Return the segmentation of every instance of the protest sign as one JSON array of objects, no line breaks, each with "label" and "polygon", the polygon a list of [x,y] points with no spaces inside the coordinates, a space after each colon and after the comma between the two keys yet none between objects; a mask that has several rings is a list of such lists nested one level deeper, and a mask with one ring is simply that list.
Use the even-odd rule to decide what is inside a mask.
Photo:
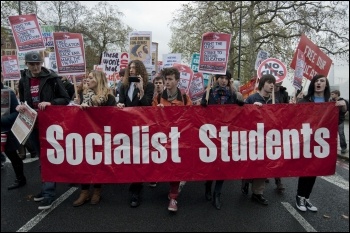
[{"label": "protest sign", "polygon": [[273,75],[276,79],[276,83],[279,83],[283,81],[283,80],[287,75],[287,70],[285,64],[283,63],[279,60],[275,58],[268,58],[261,63],[257,71],[257,76],[259,80],[264,74],[269,74]]},{"label": "protest sign", "polygon": [[41,50],[45,50],[45,45],[42,36],[40,27],[37,18],[36,14],[29,14],[26,15],[9,16],[9,20],[18,51],[20,52],[24,52]]},{"label": "protest sign", "polygon": [[199,61],[198,72],[206,73],[219,74],[226,74],[227,65],[231,40],[232,35],[223,33],[207,32],[202,35],[202,39],[200,51],[200,57]]},{"label": "protest sign", "polygon": [[57,65],[58,74],[63,75],[72,75],[85,74],[86,70],[85,58],[84,45],[82,34],[78,33],[55,32],[53,33],[54,41],[55,53]]},{"label": "protest sign", "polygon": [[99,67],[103,67],[102,68],[106,75],[108,82],[112,82],[118,80],[119,80],[119,76],[118,72],[122,69],[124,69],[128,67],[129,58],[129,54],[126,52],[122,52],[106,51],[102,53],[101,63],[100,63]]},{"label": "protest sign", "polygon": [[152,67],[152,54],[151,50],[152,40],[152,32],[150,31],[135,31],[129,33],[129,54],[130,60],[138,60],[142,61],[146,68],[148,67]]},{"label": "protest sign", "polygon": [[193,76],[192,80],[190,84],[189,93],[190,99],[191,97],[192,102],[194,102],[201,99],[205,91],[204,84],[203,74],[199,72],[195,72]]},{"label": "protest sign", "polygon": [[163,63],[162,68],[167,68],[171,67],[176,63],[182,64],[181,63],[181,54],[177,53],[172,53],[170,54],[163,54]]},{"label": "protest sign", "polygon": [[4,78],[4,80],[19,80],[21,76],[18,62],[17,57],[16,55],[11,55],[9,56],[2,56],[1,58],[2,74]]},{"label": "protest sign", "polygon": [[[325,103],[281,104],[276,105],[268,104],[261,108],[251,105],[240,106],[234,105],[208,105],[205,109],[201,106],[175,106],[162,108],[149,106],[120,109],[113,107],[92,107],[83,111],[77,106],[49,106],[38,115],[39,131],[41,149],[40,156],[42,180],[71,183],[120,183],[183,180],[187,181],[247,179],[273,177],[326,176],[335,174],[337,155],[337,140],[338,124],[337,107],[331,102]],[[291,117],[297,112],[299,117]]]},{"label": "protest sign", "polygon": [[188,94],[191,82],[193,77],[193,73],[194,73],[189,66],[181,64],[176,63],[172,66],[175,68],[180,72],[180,80],[178,84],[178,88],[182,91],[181,92]]},{"label": "protest sign", "polygon": [[296,69],[298,54],[298,50],[300,50],[304,53],[305,59],[305,64],[303,74],[303,76],[310,80],[317,74],[322,74],[326,76],[328,75],[330,68],[332,64],[332,60],[324,53],[320,50],[320,48],[316,45],[303,34],[300,39],[300,41],[297,47],[292,60],[290,67],[295,70]]},{"label": "protest sign", "polygon": [[9,89],[1,89],[1,116],[3,116],[9,114],[10,114],[10,108],[11,104],[10,91]]},{"label": "protest sign", "polygon": [[305,63],[305,57],[303,53],[300,49],[298,49],[297,56],[296,66],[294,74],[293,85],[297,90],[300,90],[302,86],[303,75],[304,71]]},{"label": "protest sign", "polygon": [[268,58],[269,58],[269,53],[265,51],[261,50],[259,50],[255,63],[255,70],[258,70],[259,67],[262,62]]},{"label": "protest sign", "polygon": [[49,47],[52,48],[54,47],[53,32],[55,32],[55,30],[54,26],[46,25],[42,25],[41,28],[43,39],[45,43],[45,47]]}]

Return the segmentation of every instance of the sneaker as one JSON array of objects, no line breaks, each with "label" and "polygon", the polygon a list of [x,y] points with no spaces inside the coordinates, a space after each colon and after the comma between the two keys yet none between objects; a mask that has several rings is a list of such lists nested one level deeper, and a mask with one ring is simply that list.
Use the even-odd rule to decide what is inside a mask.
[{"label": "sneaker", "polygon": [[179,194],[181,192],[184,187],[186,183],[186,181],[181,181],[179,185],[178,192]]},{"label": "sneaker", "polygon": [[44,210],[48,209],[52,207],[53,199],[51,198],[45,198],[41,203],[39,207],[37,208],[40,210]]},{"label": "sneaker", "polygon": [[296,198],[296,207],[301,211],[305,212],[307,210],[305,206],[305,197],[302,197],[297,195]]},{"label": "sneaker", "polygon": [[341,152],[341,154],[344,154],[348,152],[347,149],[342,149]]},{"label": "sneaker", "polygon": [[149,185],[149,187],[155,188],[157,186],[157,182],[150,182]]},{"label": "sneaker", "polygon": [[140,204],[140,196],[137,194],[132,194],[130,204],[131,207],[138,207]]},{"label": "sneaker", "polygon": [[313,206],[309,200],[310,199],[305,199],[305,205],[307,209],[311,211],[316,212],[318,211],[317,207]]},{"label": "sneaker", "polygon": [[38,194],[34,196],[34,200],[35,202],[39,202],[44,200],[44,198],[41,192],[39,193]]},{"label": "sneaker", "polygon": [[267,205],[268,205],[268,200],[266,200],[262,194],[254,194],[253,192],[252,197],[252,199],[260,203],[260,204]]},{"label": "sneaker", "polygon": [[248,195],[249,191],[249,183],[245,181],[242,180],[242,183],[241,190],[243,194]]},{"label": "sneaker", "polygon": [[178,209],[177,205],[177,201],[174,199],[170,199],[169,205],[168,208],[169,211],[176,212]]}]

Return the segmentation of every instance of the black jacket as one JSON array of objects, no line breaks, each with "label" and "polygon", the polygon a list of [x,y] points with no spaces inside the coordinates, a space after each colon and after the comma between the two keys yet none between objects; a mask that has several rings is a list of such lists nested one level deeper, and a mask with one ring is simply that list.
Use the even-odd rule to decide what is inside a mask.
[{"label": "black jacket", "polygon": [[11,128],[15,121],[19,113],[16,110],[17,104],[18,106],[18,101],[16,96],[14,92],[10,89],[9,88],[5,88],[1,82],[1,87],[2,91],[4,89],[9,91],[10,93],[10,110],[9,114],[4,114],[6,115],[1,116],[1,132],[7,132],[7,139],[5,152],[6,154],[6,151],[13,151],[18,149],[19,147],[19,143],[18,141],[11,131]]},{"label": "black jacket", "polygon": [[[53,105],[67,105],[70,101],[69,96],[62,82],[56,73],[50,71],[43,66],[41,72],[39,75],[40,80],[39,89],[39,98],[40,102],[49,102]],[[32,77],[31,72],[27,69],[23,70],[25,71],[21,71],[21,78],[19,82],[19,98],[21,102],[27,101],[28,105],[33,108],[32,99],[30,89],[30,78]]]},{"label": "black jacket", "polygon": [[153,97],[154,93],[154,84],[150,82],[148,82],[146,86],[144,91],[144,95],[142,99],[140,99],[137,97],[139,93],[139,89],[137,88],[134,89],[133,96],[133,100],[131,101],[128,95],[128,89],[126,89],[124,85],[121,86],[119,96],[119,103],[121,103],[125,104],[125,107],[142,106],[152,106]]}]

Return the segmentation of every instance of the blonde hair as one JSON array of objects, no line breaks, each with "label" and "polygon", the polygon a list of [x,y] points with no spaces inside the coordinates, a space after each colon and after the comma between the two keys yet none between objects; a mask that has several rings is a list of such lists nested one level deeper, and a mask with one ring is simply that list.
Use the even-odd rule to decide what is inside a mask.
[{"label": "blonde hair", "polygon": [[93,90],[87,88],[83,90],[83,94],[87,94],[89,92],[93,91],[95,95],[91,96],[91,99],[93,106],[99,106],[108,100],[108,96],[110,92],[110,90],[107,83],[107,79],[105,73],[101,71],[96,70],[92,70],[89,74],[89,75],[92,74],[92,75],[96,81],[97,84],[96,91],[95,93]]}]

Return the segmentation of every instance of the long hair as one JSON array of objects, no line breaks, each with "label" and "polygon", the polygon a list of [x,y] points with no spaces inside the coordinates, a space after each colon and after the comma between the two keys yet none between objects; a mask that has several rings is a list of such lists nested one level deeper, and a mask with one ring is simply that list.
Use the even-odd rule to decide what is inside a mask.
[{"label": "long hair", "polygon": [[[316,74],[312,79],[309,86],[307,94],[305,97],[307,99],[313,98],[311,99],[313,99],[315,91],[315,84],[317,80],[321,78],[325,77],[327,76],[320,74]],[[331,94],[330,91],[330,87],[328,79],[326,77],[326,86],[324,92],[324,96],[325,102],[328,102],[330,98]]]},{"label": "long hair", "polygon": [[123,84],[126,90],[129,88],[130,84],[128,79],[130,75],[130,67],[133,62],[135,64],[136,72],[136,76],[141,75],[141,76],[143,79],[143,84],[144,88],[145,88],[148,82],[148,74],[145,66],[142,61],[137,60],[133,60],[129,62],[128,66],[125,70],[125,76],[124,74]]},{"label": "long hair", "polygon": [[[96,81],[97,85],[95,94],[92,98],[92,102],[94,106],[98,106],[107,101],[108,97],[108,95],[110,92],[109,87],[108,89],[107,79],[104,72],[96,70],[93,70],[89,73],[92,74]],[[84,89],[83,93],[86,94],[91,89]]]}]

